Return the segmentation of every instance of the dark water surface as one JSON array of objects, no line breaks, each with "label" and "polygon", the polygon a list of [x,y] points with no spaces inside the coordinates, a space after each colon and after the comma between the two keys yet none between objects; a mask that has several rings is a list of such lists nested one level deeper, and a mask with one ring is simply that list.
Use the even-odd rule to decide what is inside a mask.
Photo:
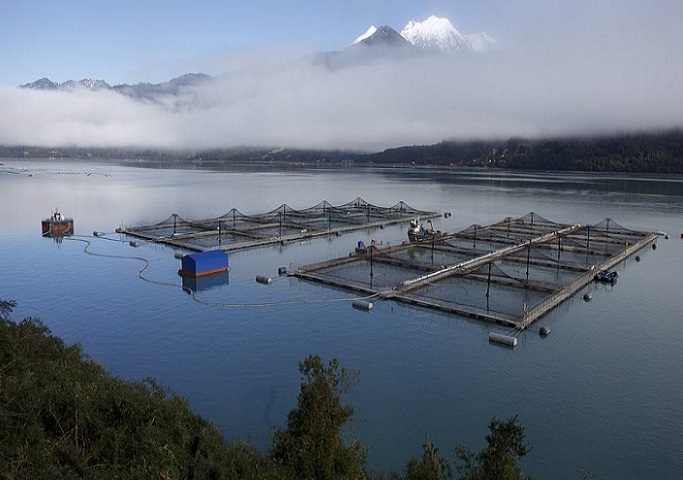
[{"label": "dark water surface", "polygon": [[[0,277],[0,298],[18,301],[15,318],[38,317],[68,342],[79,342],[87,353],[118,376],[135,381],[151,375],[190,401],[197,411],[218,425],[228,439],[249,437],[265,448],[273,427],[283,425],[288,410],[294,406],[299,384],[297,363],[310,353],[337,358],[343,366],[361,371],[361,382],[347,399],[355,406],[357,420],[350,433],[371,445],[369,464],[371,468],[402,468],[411,456],[419,456],[426,434],[450,460],[455,445],[482,448],[489,418],[519,414],[533,448],[523,468],[538,478],[581,478],[580,469],[588,469],[600,478],[683,478],[683,239],[683,179],[677,178],[360,169],[328,170],[300,169],[160,170],[73,161],[3,160],[0,166],[0,251],[3,267]],[[135,249],[113,231],[119,226],[155,223],[175,212],[187,219],[221,216],[233,207],[246,214],[271,210],[283,203],[302,209],[324,200],[342,204],[359,196],[374,204],[389,206],[401,200],[417,208],[452,212],[454,216],[434,222],[439,230],[450,231],[532,212],[562,223],[596,223],[608,216],[628,228],[666,231],[670,237],[618,267],[622,274],[616,286],[590,285],[593,298],[588,304],[578,295],[540,321],[553,331],[547,338],[539,338],[537,326],[521,334],[515,350],[488,344],[489,325],[389,302],[377,302],[370,313],[351,309],[349,293],[289,278],[276,279],[270,287],[255,283],[256,274],[276,277],[277,267],[301,265],[350,253],[358,240],[398,243],[405,239],[407,225],[231,254],[228,284],[197,292],[197,302],[181,289],[174,249],[146,243]],[[76,236],[59,244],[40,236],[40,222],[55,206],[75,220]],[[109,232],[106,238],[91,238],[94,230]]]}]

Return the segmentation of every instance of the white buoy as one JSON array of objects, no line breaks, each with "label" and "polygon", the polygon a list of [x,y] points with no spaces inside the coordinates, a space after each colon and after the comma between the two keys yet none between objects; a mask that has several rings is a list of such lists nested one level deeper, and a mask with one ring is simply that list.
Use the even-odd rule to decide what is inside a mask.
[{"label": "white buoy", "polygon": [[180,252],[176,252],[174,256],[177,259],[182,259],[185,255],[184,253]]},{"label": "white buoy", "polygon": [[129,242],[130,246],[135,247],[137,247],[141,244],[137,241],[133,240]]},{"label": "white buoy", "polygon": [[510,336],[494,332],[489,332],[489,341],[491,342],[500,343],[508,346],[515,347],[517,344],[517,338]]},{"label": "white buoy", "polygon": [[354,300],[352,303],[353,308],[354,308],[367,311],[371,310],[373,308],[373,304],[371,302],[367,302],[362,300]]}]

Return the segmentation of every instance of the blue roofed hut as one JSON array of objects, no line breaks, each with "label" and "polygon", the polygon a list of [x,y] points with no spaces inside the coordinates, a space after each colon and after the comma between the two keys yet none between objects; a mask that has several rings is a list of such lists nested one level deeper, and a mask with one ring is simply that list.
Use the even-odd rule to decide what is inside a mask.
[{"label": "blue roofed hut", "polygon": [[227,272],[229,268],[228,254],[220,250],[210,250],[208,251],[186,255],[181,259],[181,275],[183,276],[196,278],[219,273]]}]

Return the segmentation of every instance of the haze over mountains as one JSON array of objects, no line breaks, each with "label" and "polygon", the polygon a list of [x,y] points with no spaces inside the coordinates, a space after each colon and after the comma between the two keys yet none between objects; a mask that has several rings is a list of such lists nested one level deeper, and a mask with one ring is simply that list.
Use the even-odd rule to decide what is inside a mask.
[{"label": "haze over mountains", "polygon": [[597,8],[609,5],[586,3],[571,16],[560,14],[538,2],[506,30],[464,35],[446,18],[430,17],[421,22],[408,21],[400,31],[386,25],[359,31],[336,51],[322,52],[309,48],[251,50],[212,57],[193,64],[207,67],[179,71],[211,72],[182,75],[166,82],[111,85],[105,79],[57,82],[43,78],[22,88],[0,86],[0,144],[54,147],[129,147],[200,150],[239,147],[277,147],[326,150],[340,149],[371,152],[408,145],[430,145],[446,140],[533,138],[595,135],[679,128],[683,126],[683,60],[678,24],[670,14],[671,9],[654,5],[629,17],[629,11]]},{"label": "haze over mountains", "polygon": [[209,75],[198,73],[189,73],[160,84],[142,83],[132,86],[127,84],[123,84],[112,86],[104,80],[87,78],[77,81],[73,80],[69,80],[62,83],[54,82],[45,77],[33,82],[27,84],[21,85],[21,88],[51,90],[71,91],[80,89],[95,90],[114,90],[124,93],[132,87],[139,87],[144,90],[145,89],[157,88],[161,91],[169,93],[177,93],[182,87],[195,84],[198,84],[211,78]]},{"label": "haze over mountains", "polygon": [[[394,59],[426,53],[438,53],[445,54],[483,52],[496,47],[496,41],[485,33],[462,35],[451,23],[448,19],[431,16],[423,22],[409,21],[400,33],[388,26],[371,27],[348,46],[340,51],[319,53],[315,57],[314,63],[333,69],[365,64],[383,59]],[[104,80],[87,78],[79,80],[70,80],[60,83],[45,77],[20,86],[20,88],[38,90],[53,90],[71,92],[84,89],[93,91],[109,90],[142,100],[153,100],[160,96],[178,95],[189,87],[196,87],[211,81],[214,77],[201,73],[188,73],[165,82],[156,84],[147,83],[111,85]]]},{"label": "haze over mountains", "polygon": [[145,83],[140,83],[132,85],[124,84],[112,86],[102,79],[92,79],[88,78],[77,81],[73,80],[69,80],[62,83],[54,82],[47,78],[42,78],[34,82],[19,86],[24,89],[61,91],[66,92],[75,92],[81,90],[99,91],[100,90],[109,90],[126,95],[138,99],[152,100],[159,95],[178,95],[186,88],[200,85],[211,80],[211,76],[201,73],[188,73],[170,80],[166,82],[157,84]]}]

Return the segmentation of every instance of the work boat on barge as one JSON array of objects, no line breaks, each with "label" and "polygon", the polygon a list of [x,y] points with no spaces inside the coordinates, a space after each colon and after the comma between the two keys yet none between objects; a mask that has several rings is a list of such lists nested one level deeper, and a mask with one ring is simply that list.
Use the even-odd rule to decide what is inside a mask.
[{"label": "work boat on barge", "polygon": [[408,231],[408,237],[410,242],[417,242],[425,240],[432,239],[439,235],[440,235],[441,231],[435,231],[431,220],[428,220],[430,226],[427,230],[420,222],[419,217],[417,219],[413,219],[410,223],[410,227]]},{"label": "work boat on barge", "polygon": [[42,220],[42,235],[50,237],[68,236],[74,234],[74,222],[72,218],[64,217],[56,207],[50,217]]}]

